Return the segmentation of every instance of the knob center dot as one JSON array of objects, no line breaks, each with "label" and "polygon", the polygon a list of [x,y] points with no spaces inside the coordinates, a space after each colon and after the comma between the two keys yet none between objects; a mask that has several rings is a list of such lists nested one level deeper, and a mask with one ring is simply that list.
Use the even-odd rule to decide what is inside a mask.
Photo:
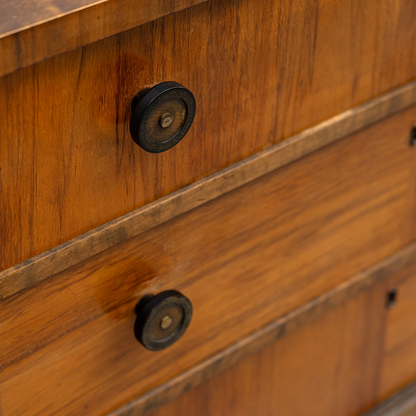
[{"label": "knob center dot", "polygon": [[169,328],[172,323],[172,319],[171,317],[167,315],[162,318],[160,325],[162,329],[166,329]]},{"label": "knob center dot", "polygon": [[173,122],[173,115],[169,112],[167,112],[160,117],[159,124],[162,128],[168,128]]}]

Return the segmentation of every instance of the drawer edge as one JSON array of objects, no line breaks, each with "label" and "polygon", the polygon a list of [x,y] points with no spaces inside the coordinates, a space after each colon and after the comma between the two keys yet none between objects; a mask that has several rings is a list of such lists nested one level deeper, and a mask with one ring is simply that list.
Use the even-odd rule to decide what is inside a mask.
[{"label": "drawer edge", "polygon": [[[11,16],[7,8],[2,19],[8,23],[7,28],[0,33],[0,76],[4,76],[26,67],[43,61],[66,52],[73,50],[174,13],[207,1],[208,0],[181,0],[158,2],[143,0],[140,6],[133,0],[125,0],[121,8],[120,2],[114,0],[101,0],[88,2],[80,2],[79,7],[66,10],[63,4],[63,11],[55,7],[50,7],[45,10],[36,9],[36,15],[28,16],[19,23],[12,21],[17,16]],[[54,39],[53,43],[49,39]]]},{"label": "drawer edge", "polygon": [[410,416],[416,413],[416,382],[393,396],[382,403],[372,410],[362,415],[363,416]]}]

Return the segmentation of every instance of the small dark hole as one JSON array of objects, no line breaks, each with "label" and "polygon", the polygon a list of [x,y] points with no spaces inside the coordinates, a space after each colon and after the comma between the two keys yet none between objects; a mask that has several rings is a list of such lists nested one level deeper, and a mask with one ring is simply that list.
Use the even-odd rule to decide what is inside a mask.
[{"label": "small dark hole", "polygon": [[415,123],[411,131],[411,146],[415,146],[416,144],[416,123]]},{"label": "small dark hole", "polygon": [[397,300],[397,289],[395,288],[391,288],[387,295],[387,306],[388,308],[392,308],[396,304]]}]

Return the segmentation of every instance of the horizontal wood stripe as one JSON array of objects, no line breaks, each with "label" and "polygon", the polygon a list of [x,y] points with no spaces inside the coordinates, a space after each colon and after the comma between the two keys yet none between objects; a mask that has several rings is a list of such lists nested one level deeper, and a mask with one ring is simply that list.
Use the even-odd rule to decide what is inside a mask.
[{"label": "horizontal wood stripe", "polygon": [[[406,248],[365,271],[361,272],[353,278],[318,297],[292,312],[285,315],[258,331],[241,340],[205,361],[193,367],[109,414],[108,416],[141,416],[149,413],[162,405],[167,403],[182,394],[239,362],[244,358],[258,351],[287,334],[309,323],[328,311],[338,306],[352,298],[364,290],[371,288],[375,284],[383,280],[416,262],[416,242]],[[403,413],[384,413],[381,409],[381,413],[371,413],[364,416],[399,416]],[[413,399],[416,390],[406,396]]]},{"label": "horizontal wood stripe", "polygon": [[162,0],[142,0],[138,2],[134,0],[125,0],[121,3],[116,0],[108,0],[96,1],[80,0],[69,2],[58,0],[35,2],[13,1],[7,0],[0,4],[0,77],[20,69],[44,60],[89,44],[200,3],[207,0],[176,0],[172,1]]},{"label": "horizontal wood stripe", "polygon": [[416,81],[332,118],[312,128],[306,130],[284,141],[221,171],[220,171],[121,217],[4,271],[0,275],[0,299],[3,299],[122,242],[199,206],[332,143],[350,134],[354,133],[402,110],[416,103]]}]

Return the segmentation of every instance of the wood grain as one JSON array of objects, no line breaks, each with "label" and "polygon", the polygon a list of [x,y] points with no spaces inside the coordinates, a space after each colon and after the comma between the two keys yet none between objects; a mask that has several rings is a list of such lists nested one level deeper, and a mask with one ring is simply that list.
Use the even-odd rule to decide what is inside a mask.
[{"label": "wood grain", "polygon": [[[189,370],[113,412],[108,416],[139,416],[151,413],[152,416],[168,416],[184,413],[188,415],[256,414],[260,416],[282,412],[286,415],[311,414],[324,415],[361,414],[363,409],[381,400],[386,400],[362,416],[413,416],[416,411],[416,384],[408,384],[416,380],[415,363],[415,322],[416,244],[409,247],[291,313],[198,366]],[[325,334],[322,324],[326,315],[336,320],[339,310],[353,320],[346,306],[338,307],[350,298],[349,304],[357,302],[362,291],[368,289],[377,294],[375,302],[367,298],[367,312],[363,311],[350,326],[340,323]],[[362,352],[355,351],[355,358],[363,361],[355,368],[347,352],[349,344],[336,345],[333,341],[334,334],[356,333],[364,315],[366,325],[375,325],[365,342]],[[281,346],[276,344],[268,349],[278,350],[278,354],[268,355],[266,349],[249,358],[219,377],[211,378],[252,354],[317,318],[315,323],[290,335],[296,342],[291,344],[290,355],[282,354]],[[326,369],[326,362],[332,351],[324,349],[319,341],[320,336],[329,338],[339,360],[322,377],[322,368]],[[383,312],[381,307],[386,305],[386,295],[390,287],[397,287],[398,295],[396,305]],[[334,383],[333,373],[347,367],[356,378],[349,386],[345,385],[349,379],[345,373],[340,377],[340,384]],[[308,362],[309,348],[321,348],[322,356],[314,357],[315,362]],[[298,338],[301,332],[309,332],[310,342]],[[175,399],[185,392],[182,397],[152,413],[153,410]],[[312,383],[318,383],[319,393],[314,391]],[[249,362],[256,362],[256,367],[250,366]],[[305,387],[300,380],[310,383]],[[245,393],[244,398],[239,393],[242,389]],[[365,381],[365,374],[372,378]],[[266,390],[265,397],[259,391]],[[208,400],[215,395],[216,401]],[[367,402],[362,402],[363,397],[367,397]],[[363,408],[357,407],[357,403],[361,403]],[[250,367],[250,374],[245,373]]]},{"label": "wood grain", "polygon": [[[385,0],[381,6],[379,0],[316,0],[281,0],[262,3],[254,0],[213,0],[181,11],[0,78],[0,269],[5,270],[250,156],[326,120],[415,79],[416,75],[416,28],[413,17],[416,13],[416,3],[408,0]],[[164,154],[150,155],[134,144],[129,133],[130,103],[135,94],[144,88],[169,80],[178,82],[193,91],[198,105],[193,127],[179,145]]]},{"label": "wood grain", "polygon": [[[150,414],[154,416],[174,416],[182,414],[189,416],[220,416],[225,415],[252,416],[284,415],[289,416],[354,416],[369,408],[374,402],[376,387],[384,317],[384,284],[379,284],[327,313],[312,323],[290,334],[237,364],[233,367]],[[136,409],[129,412],[115,411],[110,416],[141,416],[147,413]]]},{"label": "wood grain", "polygon": [[337,116],[242,161],[183,188],[171,194],[108,223],[74,239],[0,273],[0,299],[11,295],[51,276],[141,233],[235,189],[332,143],[349,134],[356,132],[401,110],[416,102],[416,83],[411,83],[405,86]]},{"label": "wood grain", "polygon": [[142,0],[138,1],[126,0],[121,1],[113,0],[46,0],[29,2],[24,0],[4,0],[0,4],[0,77],[17,70],[55,56],[81,47],[140,25],[200,3],[207,0]]},{"label": "wood grain", "polygon": [[[379,298],[377,304],[377,309],[385,300],[389,278],[416,263],[416,245],[413,244],[352,278],[340,285],[282,317],[220,352],[212,357],[174,377],[167,382],[144,394],[136,399],[112,412],[107,416],[127,416],[144,415],[171,401],[207,380],[235,365],[247,357],[261,350],[268,345],[310,323],[319,318],[324,314],[332,313],[333,308],[339,307],[350,300],[358,298],[359,294],[378,285],[385,288],[381,293],[377,288]],[[383,344],[383,333],[374,339],[369,339],[369,349],[374,341],[381,348]],[[382,351],[378,350],[378,359],[382,358]],[[384,404],[380,407],[385,411],[388,403]],[[377,390],[373,395],[373,401],[378,394]],[[404,396],[400,395],[401,405]],[[377,378],[381,372],[376,371]]]},{"label": "wood grain", "polygon": [[[415,239],[416,231],[412,224],[415,209],[414,188],[410,180],[415,176],[415,148],[410,148],[407,129],[403,128],[413,116],[414,109],[410,109],[376,125],[325,148],[146,232],[0,302],[0,336],[2,343],[0,358],[0,379],[1,403],[4,414],[47,414],[99,414],[116,408],[164,382],[347,280],[351,276],[383,259]],[[194,308],[193,321],[182,339],[170,348],[156,354],[141,347],[133,337],[134,306],[143,295],[168,289],[177,289],[190,299]]]}]

